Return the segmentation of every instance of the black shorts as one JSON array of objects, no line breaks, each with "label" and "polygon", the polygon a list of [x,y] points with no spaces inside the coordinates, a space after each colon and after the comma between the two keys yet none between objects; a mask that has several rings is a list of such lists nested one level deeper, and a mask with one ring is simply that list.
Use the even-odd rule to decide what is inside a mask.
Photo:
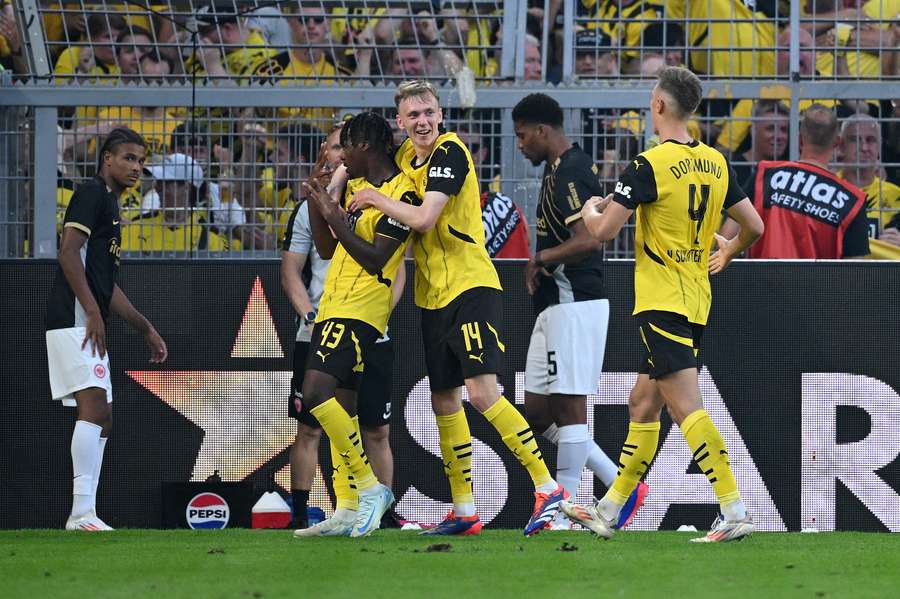
[{"label": "black shorts", "polygon": [[484,287],[477,287],[464,292],[443,308],[433,310],[423,309],[421,320],[427,371],[432,392],[456,388],[464,384],[465,379],[484,374],[499,374],[505,347],[499,336],[502,325],[502,299],[500,290]]},{"label": "black shorts", "polygon": [[[302,401],[302,389],[305,371],[309,367],[331,374],[339,379],[338,388],[357,390],[357,409],[361,425],[372,427],[388,424],[391,416],[391,400],[394,352],[392,341],[377,343],[372,342],[367,350],[359,328],[354,331],[357,335],[363,354],[364,369],[361,377],[352,371],[356,364],[355,359],[351,369],[352,375],[344,382],[338,374],[307,363],[317,356],[309,356],[312,343],[296,342],[293,364],[294,368],[291,386],[292,390],[288,403],[288,415],[313,428],[320,428],[317,419],[309,413]],[[350,323],[365,324],[352,320],[340,320],[346,325]],[[372,329],[376,339],[380,337],[374,327]],[[332,359],[333,354],[326,357],[326,363]],[[314,329],[313,343],[317,340]],[[352,336],[345,332],[348,338],[352,341]],[[326,343],[334,340],[333,335]],[[369,334],[363,334],[368,340]]]},{"label": "black shorts", "polygon": [[670,373],[689,368],[699,368],[699,345],[705,325],[692,323],[683,315],[665,311],[645,311],[635,315],[639,331],[643,353],[639,374],[649,374],[650,378],[655,379]]}]

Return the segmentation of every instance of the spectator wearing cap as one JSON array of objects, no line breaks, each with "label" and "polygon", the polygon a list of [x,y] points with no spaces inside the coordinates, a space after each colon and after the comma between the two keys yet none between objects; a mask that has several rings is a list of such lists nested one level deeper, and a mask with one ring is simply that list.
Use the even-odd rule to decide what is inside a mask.
[{"label": "spectator wearing cap", "polygon": [[576,33],[575,46],[575,57],[574,66],[576,77],[583,79],[591,79],[613,77],[618,77],[619,73],[618,54],[612,43],[610,36],[599,30],[589,30]]},{"label": "spectator wearing cap", "polygon": [[160,209],[142,215],[122,228],[122,250],[126,252],[180,254],[198,250],[217,252],[242,249],[240,242],[217,234],[202,217],[202,209],[197,208],[204,203],[207,188],[202,167],[192,158],[184,154],[170,154],[165,156],[160,164],[145,167],[145,175],[151,176],[160,200]]},{"label": "spectator wearing cap", "polygon": [[[205,124],[192,125],[188,123],[182,123],[172,132],[171,153],[189,155],[208,173],[206,198],[208,203],[210,221],[216,228],[226,231],[233,227],[244,225],[246,221],[246,216],[243,208],[232,193],[234,174],[232,170],[232,159],[230,149],[213,141],[213,136]],[[146,194],[142,207],[144,211],[155,210],[159,208],[158,194]]]}]

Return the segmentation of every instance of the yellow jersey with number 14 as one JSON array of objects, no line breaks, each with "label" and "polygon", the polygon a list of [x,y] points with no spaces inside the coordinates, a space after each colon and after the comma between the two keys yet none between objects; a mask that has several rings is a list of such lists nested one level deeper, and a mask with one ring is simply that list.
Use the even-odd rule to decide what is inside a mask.
[{"label": "yellow jersey with number 14", "polygon": [[397,164],[415,183],[418,194],[423,199],[427,191],[438,191],[450,196],[432,230],[416,236],[412,246],[416,265],[415,288],[415,301],[418,306],[427,309],[443,308],[466,290],[481,287],[502,289],[498,276],[485,247],[485,237],[480,198],[480,188],[473,162],[467,148],[455,133],[444,133],[438,137],[428,160],[419,164],[412,143],[406,139],[396,153]]}]

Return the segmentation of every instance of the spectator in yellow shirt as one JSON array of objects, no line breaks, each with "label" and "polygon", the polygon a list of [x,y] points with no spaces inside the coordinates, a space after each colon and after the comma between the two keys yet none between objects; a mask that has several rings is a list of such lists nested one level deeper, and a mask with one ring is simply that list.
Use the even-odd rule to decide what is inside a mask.
[{"label": "spectator in yellow shirt", "polygon": [[242,249],[239,241],[227,239],[212,230],[202,217],[202,209],[197,207],[204,203],[206,188],[203,170],[195,160],[185,154],[172,154],[165,156],[161,164],[145,167],[145,174],[152,178],[160,199],[160,210],[144,214],[122,228],[122,250],[126,252],[181,254],[194,251],[219,252]]},{"label": "spectator in yellow shirt", "polygon": [[865,191],[870,237],[879,238],[890,222],[900,214],[900,187],[882,177],[881,153],[881,127],[877,120],[867,114],[857,114],[843,121],[841,128],[840,159],[845,167],[837,175]]}]

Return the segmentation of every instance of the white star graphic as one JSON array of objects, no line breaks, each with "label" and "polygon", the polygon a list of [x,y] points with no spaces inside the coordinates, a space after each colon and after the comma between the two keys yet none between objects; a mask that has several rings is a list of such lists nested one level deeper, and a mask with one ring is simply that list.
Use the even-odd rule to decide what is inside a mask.
[{"label": "white star graphic", "polygon": [[[286,400],[290,391],[291,371],[127,371],[129,376],[203,430],[205,434],[193,468],[192,481],[203,481],[217,469],[224,481],[241,481],[292,444],[297,425],[286,413]],[[247,307],[236,337],[231,357],[284,357],[260,279],[256,278]]]}]

